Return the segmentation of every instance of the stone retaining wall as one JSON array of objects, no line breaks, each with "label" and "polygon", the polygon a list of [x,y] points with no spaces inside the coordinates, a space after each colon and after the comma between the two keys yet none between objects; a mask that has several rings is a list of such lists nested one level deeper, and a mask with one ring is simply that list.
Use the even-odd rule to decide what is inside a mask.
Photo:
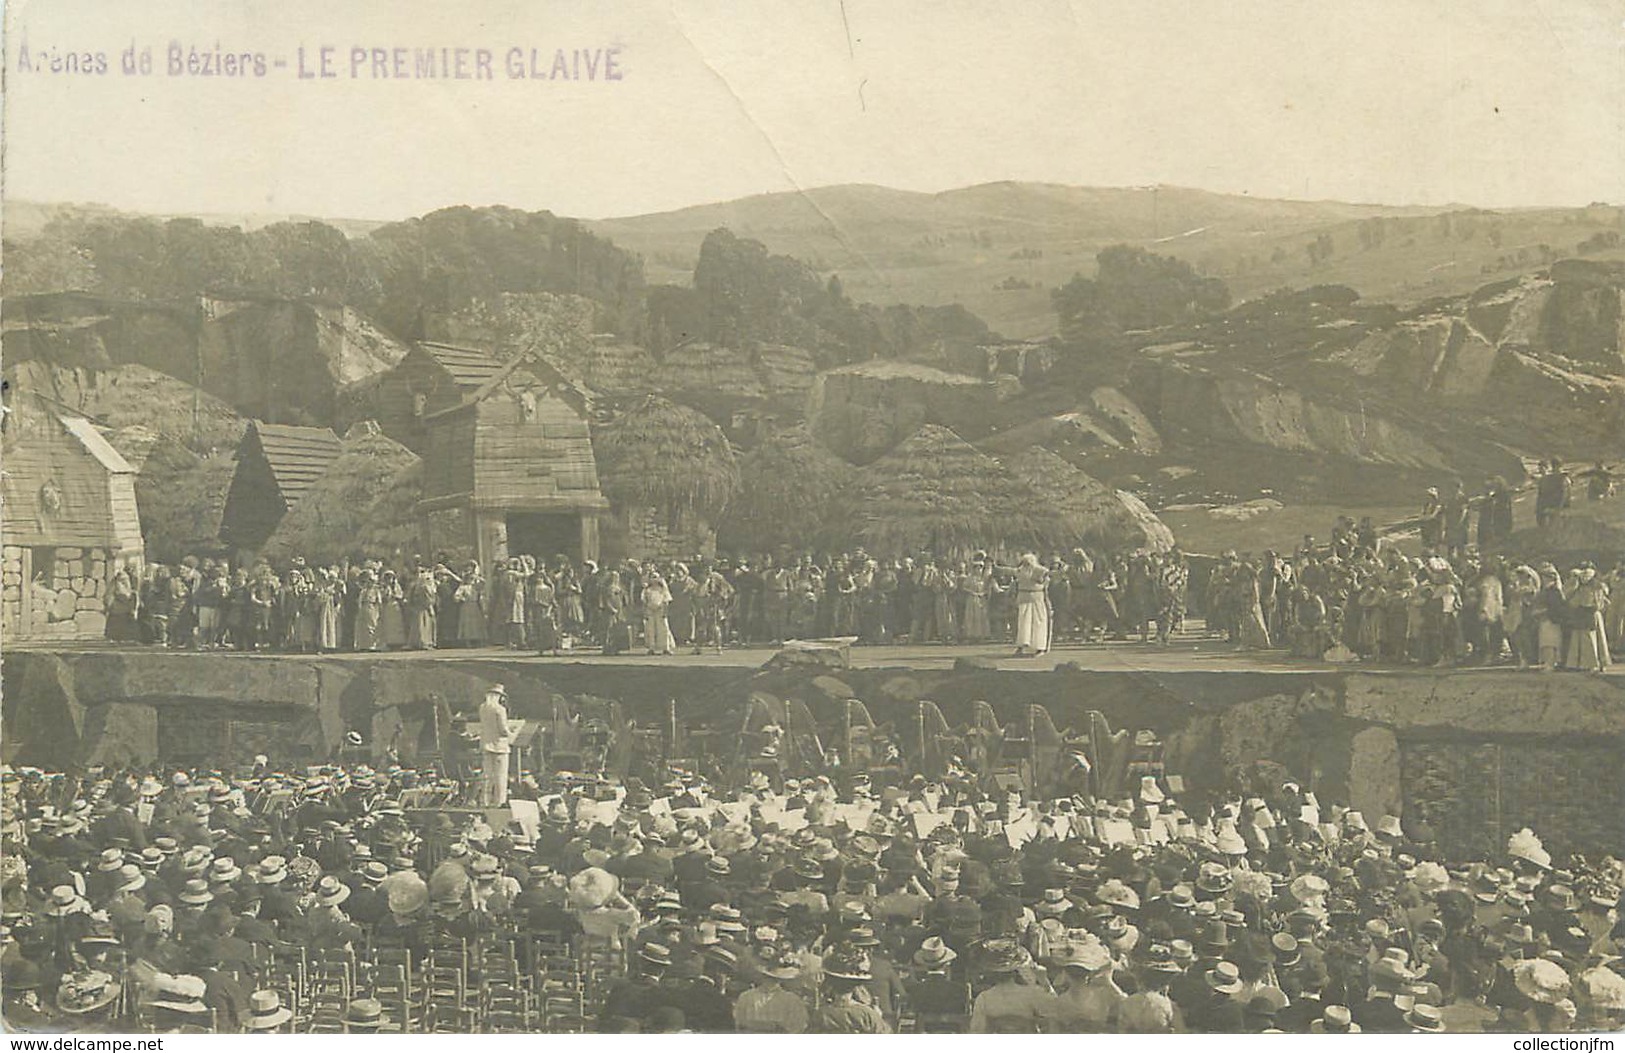
[{"label": "stone retaining wall", "polygon": [[1533,825],[1554,851],[1625,852],[1625,775],[1625,678],[1535,674],[1191,671],[1150,673],[1077,670],[917,669],[790,670],[443,657],[329,658],[123,651],[57,652],[30,650],[10,653],[4,665],[4,751],[8,760],[42,764],[146,762],[231,751],[235,762],[267,750],[290,762],[326,759],[353,728],[380,752],[393,742],[408,755],[420,739],[433,697],[470,714],[489,683],[505,683],[514,715],[539,719],[550,712],[552,697],[616,699],[640,726],[663,726],[671,699],[689,726],[731,727],[752,692],[802,700],[829,739],[837,736],[845,699],[862,698],[877,723],[905,727],[919,699],[935,701],[951,725],[969,721],[975,700],[989,701],[1002,721],[1018,720],[1029,703],[1045,705],[1058,729],[1086,728],[1091,710],[1101,712],[1112,729],[1154,729],[1165,743],[1167,765],[1196,788],[1254,787],[1287,773],[1306,782],[1328,801],[1349,802],[1372,819],[1388,813],[1426,815],[1462,853],[1501,841],[1521,825]]}]

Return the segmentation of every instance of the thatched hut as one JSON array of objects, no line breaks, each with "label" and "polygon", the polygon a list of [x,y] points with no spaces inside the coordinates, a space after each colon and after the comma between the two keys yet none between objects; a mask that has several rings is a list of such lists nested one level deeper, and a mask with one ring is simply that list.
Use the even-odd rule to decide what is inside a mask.
[{"label": "thatched hut", "polygon": [[719,532],[730,550],[767,551],[783,546],[804,547],[822,534],[837,498],[852,481],[856,470],[842,459],[816,443],[804,423],[771,435],[740,460],[741,492],[730,505]]},{"label": "thatched hut", "polygon": [[1007,462],[1014,474],[1048,501],[1052,501],[1067,518],[1069,530],[1074,531],[1074,543],[1097,549],[1119,550],[1129,548],[1143,548],[1167,552],[1174,544],[1173,532],[1153,514],[1139,498],[1101,483],[1054,452],[1038,446],[1031,446]]},{"label": "thatched hut", "polygon": [[335,562],[347,556],[374,556],[389,559],[415,551],[420,543],[420,521],[415,508],[422,495],[422,467],[418,456],[365,422],[354,427],[343,441],[339,456],[286,515],[260,551],[261,556],[278,564],[298,554],[315,563]]},{"label": "thatched hut", "polygon": [[949,429],[928,424],[860,472],[840,505],[841,540],[883,555],[923,549],[946,555],[981,548],[1011,552],[1023,549],[1049,549],[1064,545],[1075,532],[1066,514],[998,461],[974,448]]},{"label": "thatched hut", "polygon": [[705,342],[693,342],[680,345],[665,352],[654,377],[657,390],[696,392],[739,403],[759,401],[766,396],[766,388],[744,352]]},{"label": "thatched hut", "polygon": [[593,442],[602,490],[609,499],[615,515],[610,537],[605,539],[605,556],[671,556],[715,551],[714,527],[740,488],[740,471],[734,452],[719,426],[699,411],[650,394],[607,423],[594,427]]},{"label": "thatched hut", "polygon": [[585,385],[593,391],[612,397],[626,397],[651,392],[657,364],[653,356],[645,347],[627,342],[595,339],[592,345],[569,359],[570,365]]}]

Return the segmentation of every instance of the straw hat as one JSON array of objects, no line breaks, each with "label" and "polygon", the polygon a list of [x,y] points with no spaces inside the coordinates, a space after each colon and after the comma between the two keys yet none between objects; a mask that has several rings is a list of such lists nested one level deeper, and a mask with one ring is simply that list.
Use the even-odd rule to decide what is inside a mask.
[{"label": "straw hat", "polygon": [[279,993],[274,990],[262,989],[252,993],[250,997],[250,1015],[243,1025],[247,1031],[262,1031],[274,1029],[292,1020],[293,1012],[282,1003]]},{"label": "straw hat", "polygon": [[1556,1004],[1568,997],[1570,989],[1569,977],[1560,965],[1543,959],[1536,959],[1517,963],[1513,970],[1513,977],[1518,990],[1533,1001],[1543,1004]]},{"label": "straw hat", "polygon": [[1320,1018],[1310,1023],[1310,1033],[1345,1034],[1357,1034],[1361,1032],[1359,1025],[1352,1022],[1352,1015],[1347,1007],[1340,1005],[1330,1005],[1325,1007]]},{"label": "straw hat", "polygon": [[79,1015],[92,1012],[110,1005],[120,995],[120,988],[109,974],[96,970],[81,971],[63,976],[56,998],[57,1008],[64,1013]]},{"label": "straw hat", "polygon": [[1128,910],[1138,910],[1141,904],[1139,895],[1121,880],[1114,878],[1101,885],[1095,892],[1095,898],[1097,902]]},{"label": "straw hat", "polygon": [[215,898],[208,886],[207,882],[200,878],[194,878],[185,882],[181,892],[177,898],[181,903],[191,906],[205,906]]},{"label": "straw hat", "polygon": [[982,946],[982,970],[991,973],[1007,973],[1014,972],[1030,964],[1032,960],[1030,955],[1016,940],[1008,938],[998,938],[985,941]]},{"label": "straw hat", "polygon": [[1445,1026],[1439,1008],[1423,1003],[1415,1003],[1405,1016],[1405,1020],[1415,1031],[1436,1033],[1445,1031]]},{"label": "straw hat", "polygon": [[1055,965],[1075,969],[1092,974],[1102,971],[1111,964],[1111,955],[1103,945],[1093,940],[1078,940],[1065,943],[1052,955],[1052,960]]},{"label": "straw hat", "polygon": [[943,967],[957,959],[957,953],[943,942],[940,936],[931,936],[924,940],[912,958],[914,964],[929,969],[935,969]]},{"label": "straw hat", "polygon": [[789,980],[798,977],[801,972],[800,966],[793,956],[786,953],[775,944],[769,943],[757,951],[760,971],[766,976],[781,980]]},{"label": "straw hat", "polygon": [[823,970],[825,976],[853,981],[865,982],[872,979],[870,956],[858,947],[842,945],[824,955]]},{"label": "straw hat", "polygon": [[649,964],[661,967],[671,966],[673,960],[670,949],[661,943],[645,943],[638,953],[638,957]]},{"label": "straw hat", "polygon": [[47,916],[54,917],[63,917],[80,909],[87,906],[72,886],[68,885],[59,885],[52,888],[49,895],[49,901],[44,911]]},{"label": "straw hat", "polygon": [[287,862],[283,856],[266,856],[260,862],[256,877],[256,881],[261,884],[279,884],[288,877]]},{"label": "straw hat", "polygon": [[343,1022],[346,1026],[369,1029],[376,1029],[386,1025],[389,1020],[384,1016],[382,1004],[379,1000],[372,998],[358,998],[349,1002]]},{"label": "straw hat", "polygon": [[1233,994],[1241,990],[1243,983],[1236,965],[1228,961],[1220,961],[1205,973],[1205,980],[1209,988],[1220,993]]},{"label": "straw hat", "polygon": [[213,883],[227,883],[235,880],[241,876],[243,872],[231,857],[221,857],[213,860],[209,866],[208,875],[208,880]]},{"label": "straw hat", "polygon": [[319,902],[324,906],[335,907],[345,902],[351,894],[351,889],[336,878],[330,875],[321,878],[315,891]]}]

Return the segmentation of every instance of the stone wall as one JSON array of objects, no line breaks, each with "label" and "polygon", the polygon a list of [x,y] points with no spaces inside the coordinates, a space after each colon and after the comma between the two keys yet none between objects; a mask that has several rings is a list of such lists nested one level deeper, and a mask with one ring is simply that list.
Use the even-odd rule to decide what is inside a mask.
[{"label": "stone wall", "polygon": [[970,721],[977,701],[988,701],[1002,723],[1021,719],[1027,704],[1044,705],[1058,729],[1086,729],[1094,710],[1115,730],[1153,729],[1164,742],[1168,766],[1196,789],[1257,789],[1290,774],[1332,802],[1348,802],[1374,819],[1385,814],[1426,816],[1452,855],[1493,853],[1519,826],[1532,825],[1554,851],[1625,852],[1625,773],[1625,677],[1499,673],[1183,671],[1005,670],[965,661],[955,668],[759,669],[743,666],[552,660],[485,655],[311,657],[28,649],[9,652],[3,666],[4,752],[8,761],[44,764],[211,759],[241,762],[261,751],[300,763],[329,758],[348,730],[358,730],[376,752],[394,745],[407,757],[420,746],[435,697],[468,716],[490,682],[505,683],[515,717],[544,719],[554,697],[613,699],[641,726],[662,726],[672,700],[689,726],[733,727],[752,692],[801,701],[833,746],[846,697],[863,699],[877,724],[905,727],[921,698],[936,702],[952,726]]},{"label": "stone wall", "polygon": [[605,560],[613,563],[628,558],[662,561],[689,560],[698,555],[709,557],[716,555],[717,537],[715,528],[701,516],[683,513],[673,518],[653,508],[617,508],[609,518],[601,542],[601,550]]},{"label": "stone wall", "polygon": [[[110,572],[107,548],[55,547],[52,567],[32,566],[34,551],[7,544],[0,552],[0,617],[8,639],[63,639],[84,640],[104,638],[106,629],[106,599]],[[27,605],[30,614],[27,625],[23,625],[24,591],[29,592]]]}]

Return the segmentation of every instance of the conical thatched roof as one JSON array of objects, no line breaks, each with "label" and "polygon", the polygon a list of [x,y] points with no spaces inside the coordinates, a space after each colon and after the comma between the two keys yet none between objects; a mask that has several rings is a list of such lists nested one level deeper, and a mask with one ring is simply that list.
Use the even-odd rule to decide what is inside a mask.
[{"label": "conical thatched roof", "polygon": [[772,434],[740,460],[741,489],[721,527],[724,543],[731,548],[750,551],[767,550],[786,544],[800,547],[809,544],[823,530],[836,498],[854,478],[855,468],[817,443],[804,424]]},{"label": "conical thatched roof", "polygon": [[1074,543],[1102,549],[1148,548],[1165,552],[1175,544],[1172,532],[1137,498],[1098,481],[1050,450],[1032,445],[1008,462],[1011,471],[1046,499],[1055,503],[1068,520],[1068,528],[1074,532]]},{"label": "conical thatched roof", "polygon": [[977,548],[1049,548],[1064,544],[1072,532],[1059,509],[993,458],[977,450],[949,429],[929,424],[861,471],[842,504],[844,538],[882,555],[922,549],[945,553]]},{"label": "conical thatched roof", "polygon": [[344,439],[339,456],[305,492],[298,504],[284,516],[273,535],[261,549],[260,555],[275,562],[299,555],[319,564],[357,555],[386,557],[418,545],[419,527],[416,505],[421,497],[421,462],[409,449],[377,432],[358,426]]},{"label": "conical thatched roof", "polygon": [[720,427],[698,411],[651,394],[611,421],[594,429],[593,441],[603,493],[613,502],[624,507],[654,507],[673,514],[686,511],[695,512],[713,521],[721,515],[740,487],[739,467],[732,449]]}]

